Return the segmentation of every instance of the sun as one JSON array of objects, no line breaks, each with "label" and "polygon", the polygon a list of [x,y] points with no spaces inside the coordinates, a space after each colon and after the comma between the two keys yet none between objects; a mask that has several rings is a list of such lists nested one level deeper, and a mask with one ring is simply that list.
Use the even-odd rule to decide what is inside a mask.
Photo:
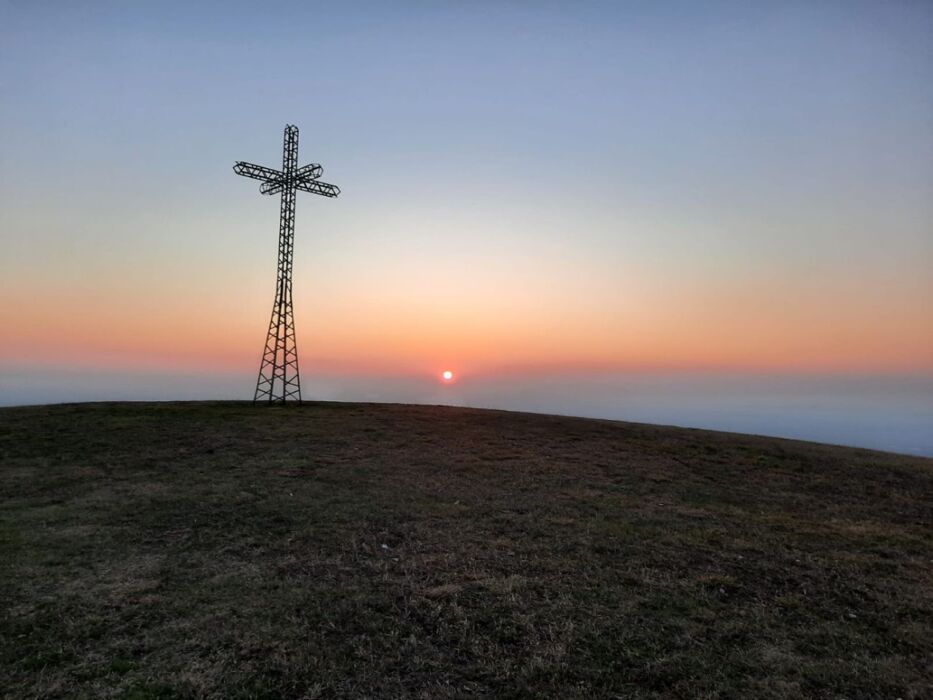
[{"label": "sun", "polygon": [[454,373],[450,370],[444,370],[441,375],[443,382],[449,382],[453,381],[454,377]]}]

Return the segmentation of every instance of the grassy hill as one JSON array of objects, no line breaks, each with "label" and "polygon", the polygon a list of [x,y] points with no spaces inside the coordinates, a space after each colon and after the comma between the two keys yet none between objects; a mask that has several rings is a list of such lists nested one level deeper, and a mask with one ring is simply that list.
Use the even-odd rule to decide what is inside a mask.
[{"label": "grassy hill", "polygon": [[240,403],[89,404],[0,409],[0,693],[4,697],[247,698],[660,697],[831,698],[933,698],[933,460],[768,438],[562,417],[423,406],[320,403],[274,408]]}]

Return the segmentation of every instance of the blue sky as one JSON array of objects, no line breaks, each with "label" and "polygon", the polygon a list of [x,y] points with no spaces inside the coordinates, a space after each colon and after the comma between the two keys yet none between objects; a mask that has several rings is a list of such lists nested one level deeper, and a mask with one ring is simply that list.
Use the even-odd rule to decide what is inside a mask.
[{"label": "blue sky", "polygon": [[335,202],[304,195],[298,202],[295,295],[303,363],[338,384],[341,376],[406,375],[453,365],[464,373],[625,370],[893,373],[933,374],[933,5],[927,2],[403,3],[1,3],[0,12],[0,309],[6,334],[0,366],[27,384],[33,372],[135,371],[243,377],[246,386],[255,370],[273,289],[277,202],[229,170],[236,159],[277,166],[285,123],[301,127],[300,162],[319,161],[344,194]]}]

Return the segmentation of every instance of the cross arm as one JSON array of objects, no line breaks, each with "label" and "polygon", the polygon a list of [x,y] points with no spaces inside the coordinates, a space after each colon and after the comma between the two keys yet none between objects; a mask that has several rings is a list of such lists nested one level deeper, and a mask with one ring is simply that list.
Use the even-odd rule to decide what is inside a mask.
[{"label": "cross arm", "polygon": [[308,178],[313,179],[319,178],[323,173],[323,169],[321,165],[315,163],[311,163],[299,168],[296,173],[296,177],[302,179]]},{"label": "cross arm", "polygon": [[329,197],[336,197],[341,193],[337,186],[317,180],[306,179],[296,183],[296,188],[303,191]]},{"label": "cross arm", "polygon": [[[321,176],[323,172],[322,166],[313,163],[302,167],[296,171],[295,176],[296,180],[300,181],[305,180],[315,180]],[[268,181],[261,186],[260,191],[264,194],[272,195],[281,192],[284,182],[284,176],[280,175],[274,180]]]},{"label": "cross arm", "polygon": [[[314,179],[304,178],[295,182],[295,188],[307,192],[329,197],[337,197],[341,191],[337,186]],[[284,182],[280,179],[263,182],[260,187],[260,193],[268,195],[273,195],[281,192],[284,186]]]},{"label": "cross arm", "polygon": [[245,162],[238,162],[234,165],[233,169],[236,174],[259,180],[267,181],[276,179],[282,176],[281,172],[273,169]]}]

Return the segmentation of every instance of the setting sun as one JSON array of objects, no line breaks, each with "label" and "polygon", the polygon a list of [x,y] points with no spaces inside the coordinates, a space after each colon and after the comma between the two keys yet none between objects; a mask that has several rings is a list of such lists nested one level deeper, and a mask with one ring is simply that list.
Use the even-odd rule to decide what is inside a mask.
[{"label": "setting sun", "polygon": [[449,370],[444,370],[441,375],[444,382],[450,382],[453,380],[454,376],[453,372]]}]

